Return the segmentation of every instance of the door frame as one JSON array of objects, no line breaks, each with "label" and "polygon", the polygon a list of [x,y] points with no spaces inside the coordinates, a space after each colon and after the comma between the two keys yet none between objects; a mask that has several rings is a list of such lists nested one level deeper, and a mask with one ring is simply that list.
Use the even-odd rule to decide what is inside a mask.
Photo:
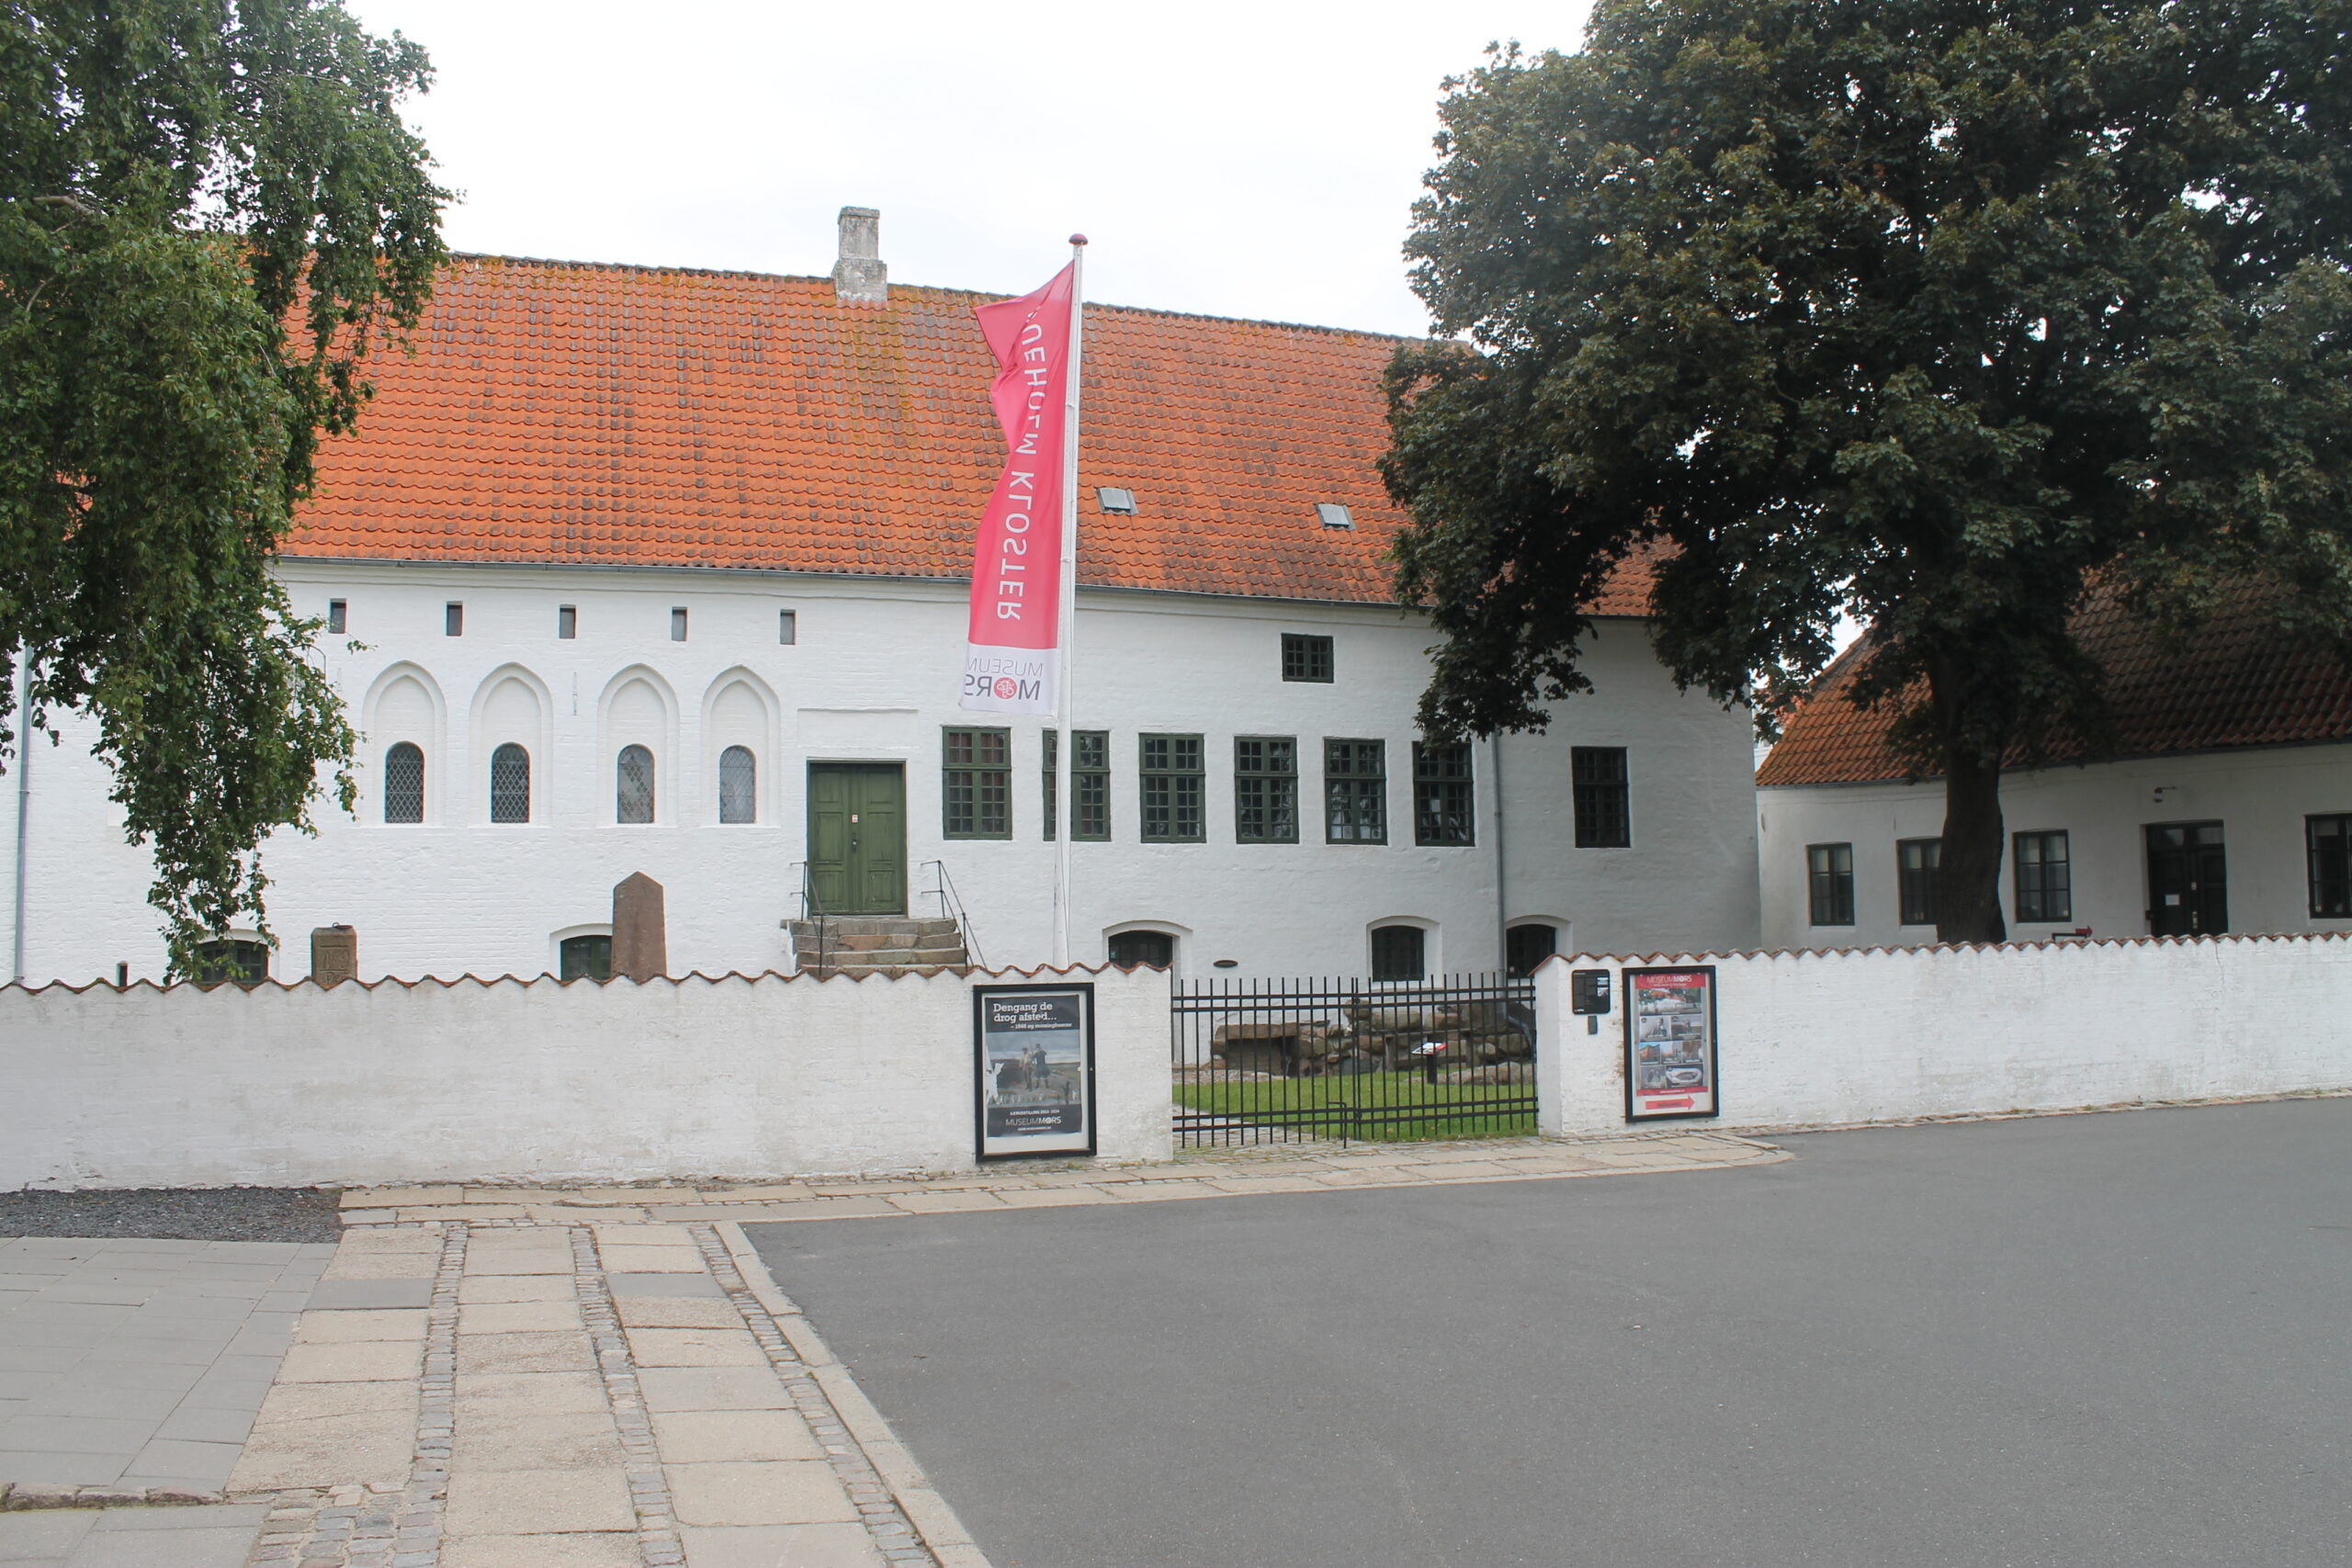
[{"label": "door frame", "polygon": [[2150,935],[2156,935],[2162,894],[2155,874],[2158,847],[2154,842],[2156,833],[2168,829],[2190,829],[2211,827],[2220,830],[2220,840],[2212,845],[2188,844],[2165,852],[2181,854],[2189,862],[2193,879],[2195,859],[2207,849],[2217,852],[2222,867],[2221,898],[2222,918],[2220,931],[2202,930],[2202,886],[2180,889],[2192,930],[2161,934],[2175,936],[2208,936],[2225,933],[2228,928],[2228,900],[2227,842],[2224,818],[2197,818],[2142,824],[2143,874],[2146,896],[2145,922]]}]

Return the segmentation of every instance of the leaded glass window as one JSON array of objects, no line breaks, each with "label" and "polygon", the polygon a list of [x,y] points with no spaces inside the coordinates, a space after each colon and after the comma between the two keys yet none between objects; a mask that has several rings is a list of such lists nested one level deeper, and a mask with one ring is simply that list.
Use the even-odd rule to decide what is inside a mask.
[{"label": "leaded glass window", "polygon": [[384,761],[383,821],[393,824],[421,823],[424,819],[424,758],[421,749],[413,743],[401,742],[387,750]]},{"label": "leaded glass window", "polygon": [[1204,840],[1204,779],[1203,739],[1200,734],[1140,736],[1141,840],[1147,842],[1199,842]]},{"label": "leaded glass window", "polygon": [[492,753],[491,772],[491,818],[493,823],[527,823],[530,818],[530,759],[524,746],[511,742],[499,745]]},{"label": "leaded glass window", "polygon": [[723,824],[750,824],[757,821],[756,793],[756,762],[752,752],[743,746],[729,746],[721,754],[719,764],[719,821]]},{"label": "leaded glass window", "polygon": [[1333,843],[1383,843],[1386,842],[1385,742],[1379,739],[1327,739],[1325,742],[1325,770],[1327,802],[1327,841]]},{"label": "leaded glass window", "polygon": [[1425,846],[1470,845],[1475,841],[1475,813],[1471,749],[1467,743],[1444,744],[1415,742],[1415,843]]},{"label": "leaded glass window", "polygon": [[654,761],[650,750],[639,744],[623,747],[616,761],[616,821],[622,824],[649,824],[654,822]]},{"label": "leaded glass window", "polygon": [[1296,741],[1291,737],[1240,737],[1236,739],[1235,811],[1237,841],[1294,843],[1298,840]]}]

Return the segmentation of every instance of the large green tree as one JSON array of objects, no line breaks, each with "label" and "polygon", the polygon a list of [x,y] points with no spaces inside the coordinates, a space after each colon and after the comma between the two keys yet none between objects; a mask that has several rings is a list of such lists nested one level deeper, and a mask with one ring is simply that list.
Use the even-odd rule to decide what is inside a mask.
[{"label": "large green tree", "polygon": [[348,807],[353,734],[311,651],[318,626],[294,615],[269,567],[311,479],[318,439],[351,427],[365,401],[364,355],[416,321],[444,251],[430,161],[397,106],[430,81],[425,55],[412,42],[369,37],[334,0],[9,0],[0,14],[0,762],[64,709],[90,716],[133,842],[152,844],[157,875],[151,894],[183,972],[202,937],[264,908],[260,843],[277,826],[310,827],[310,803],[329,776]]},{"label": "large green tree", "polygon": [[2185,626],[2232,582],[2268,580],[2290,629],[2352,645],[2352,10],[2341,0],[2174,0],[2154,5],[1844,0],[1600,0],[1579,53],[1498,53],[1444,98],[1440,152],[1409,245],[1416,286],[1451,342],[1406,351],[1392,368],[1391,490],[1416,520],[1398,546],[1402,590],[1430,605],[1443,637],[1422,720],[1450,732],[1540,727],[1546,704],[1589,686],[1578,661],[1591,626],[1578,609],[1629,557],[1648,563],[1657,650],[1683,685],[1774,712],[1823,667],[1841,613],[1871,627],[1857,699],[1894,713],[1894,737],[1916,774],[1945,780],[1941,939],[1998,940],[2003,758],[2034,760],[2055,735],[2099,736],[2102,674],[2068,631],[2086,592],[2119,594],[2140,613]]}]

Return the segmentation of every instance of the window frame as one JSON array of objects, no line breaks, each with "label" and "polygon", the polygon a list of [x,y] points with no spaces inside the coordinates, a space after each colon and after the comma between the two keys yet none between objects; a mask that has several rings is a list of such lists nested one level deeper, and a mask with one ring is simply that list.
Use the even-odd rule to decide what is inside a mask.
[{"label": "window frame", "polygon": [[[1805,845],[1809,927],[1853,927],[1857,922],[1857,904],[1852,842],[1831,841]],[[1825,879],[1831,895],[1825,919]],[[1843,852],[1842,868],[1838,863],[1838,852]],[[1843,918],[1836,918],[1842,902]]]},{"label": "window frame", "polygon": [[[2019,924],[2064,924],[2075,919],[2071,905],[2071,848],[2069,833],[2064,829],[2037,829],[2013,832],[2011,841],[2013,920]],[[2046,858],[2051,840],[2055,840],[2063,852],[2055,862]],[[2041,886],[2029,889],[2029,864],[2041,874],[2033,878]],[[2036,846],[2035,859],[2029,863],[2025,848],[2030,842]],[[2049,874],[2053,865],[2057,870],[2054,891]]]},{"label": "window frame", "polygon": [[[1327,845],[1385,845],[1389,841],[1385,739],[1376,738],[1324,737],[1324,788]],[[1343,790],[1354,798],[1349,802],[1350,812],[1368,801],[1373,808],[1374,832],[1340,836],[1337,831],[1341,815],[1340,795]],[[1351,765],[1362,758],[1351,754],[1346,759],[1351,765],[1343,771],[1334,772],[1335,748],[1366,748],[1376,767],[1368,773]]]},{"label": "window frame", "polygon": [[337,636],[347,635],[348,616],[347,600],[341,598],[331,598],[328,603],[325,629],[328,634]]},{"label": "window frame", "polygon": [[[1073,730],[1072,784],[1074,801],[1072,842],[1108,842],[1111,839],[1110,730]],[[1049,726],[1042,731],[1042,796],[1044,841],[1054,841],[1058,831],[1057,795],[1058,730]],[[1084,831],[1076,830],[1080,821],[1095,824]]]},{"label": "window frame", "polygon": [[[612,934],[607,931],[580,933],[558,940],[558,979],[560,984],[580,980],[600,983],[612,979]],[[595,943],[602,943],[603,973],[595,973],[593,966],[583,964],[579,972],[570,972],[575,944],[588,944],[582,951],[593,951]]]},{"label": "window frame", "polygon": [[[381,823],[388,826],[422,825],[425,819],[425,789],[427,775],[427,761],[422,744],[403,739],[392,744],[383,752],[382,773]],[[393,769],[403,752],[413,753],[415,759],[414,815],[395,817],[392,813]]]},{"label": "window frame", "polygon": [[[1010,728],[960,725],[943,727],[941,786],[942,835],[944,840],[963,841],[1005,840],[1012,838],[1012,733]],[[960,829],[956,826],[958,787],[969,792],[969,826]],[[990,738],[1001,745],[1001,760],[982,760],[983,742]],[[1003,812],[1001,828],[986,827],[985,811],[993,804]],[[959,765],[954,752],[959,737],[967,738],[970,750],[969,760]],[[967,781],[958,786],[959,774]]]},{"label": "window frame", "polygon": [[445,636],[451,637],[463,637],[464,602],[446,602],[445,606]]},{"label": "window frame", "polygon": [[267,983],[272,952],[268,942],[256,936],[230,932],[201,941],[195,947],[196,968],[189,975],[191,982],[205,989],[231,983],[249,991]]},{"label": "window frame", "polygon": [[[1175,933],[1154,927],[1133,927],[1110,933],[1105,940],[1105,963],[1129,972],[1140,967],[1157,967],[1174,973],[1178,939]],[[1116,953],[1122,941],[1138,938],[1156,939],[1167,948],[1166,960],[1137,959],[1131,962],[1123,960]]]},{"label": "window frame", "polygon": [[797,646],[797,609],[779,609],[779,646]]},{"label": "window frame", "polygon": [[[1530,977],[1542,963],[1560,954],[1560,926],[1549,920],[1523,920],[1509,924],[1505,931],[1505,970],[1511,977]],[[1522,964],[1521,932],[1540,932],[1544,934],[1545,950],[1532,964]]]},{"label": "window frame", "polygon": [[557,632],[558,640],[573,640],[577,639],[578,614],[577,606],[572,604],[559,604]]},{"label": "window frame", "polygon": [[[1575,746],[1571,748],[1571,783],[1574,844],[1578,848],[1633,848],[1630,805],[1630,762],[1625,747]],[[1589,759],[1598,772],[1601,761],[1613,758],[1615,777],[1585,777]],[[1604,819],[1604,812],[1613,808],[1616,838],[1605,838],[1600,834],[1611,824]]]},{"label": "window frame", "polygon": [[1336,669],[1335,640],[1330,634],[1281,633],[1281,672],[1283,682],[1334,684]]},{"label": "window frame", "polygon": [[[2306,815],[2307,879],[2310,918],[2316,919],[2352,919],[2352,813],[2318,813]],[[2321,824],[2335,824],[2339,863],[2330,878],[2323,863],[2320,829]],[[2339,907],[2323,908],[2323,894],[2329,890],[2326,884],[2332,880],[2340,895]]]},{"label": "window frame", "polygon": [[[1934,926],[1939,922],[1939,882],[1941,839],[1939,835],[1897,840],[1898,905],[1899,924],[1905,927]],[[1933,845],[1933,855],[1922,854],[1924,864],[1916,866],[1907,863],[1907,852]],[[1915,911],[1924,911],[1924,918],[1913,919]]]},{"label": "window frame", "polygon": [[[1205,843],[1206,792],[1204,734],[1184,732],[1150,732],[1138,735],[1138,842],[1147,843]],[[1166,813],[1165,831],[1153,832],[1154,809]],[[1166,747],[1167,760],[1156,767],[1151,761],[1155,745]],[[1185,812],[1190,811],[1192,832],[1181,831]],[[1181,765],[1179,759],[1189,749],[1191,765]]]},{"label": "window frame", "polygon": [[[1234,739],[1234,832],[1237,844],[1295,844],[1299,843],[1297,739],[1294,736],[1237,736]],[[1287,752],[1286,767],[1250,766],[1245,749],[1252,747],[1266,749],[1261,757],[1278,747]],[[1287,831],[1250,831],[1250,818],[1254,810],[1278,824],[1286,825]]]},{"label": "window frame", "polygon": [[[1473,748],[1468,741],[1440,745],[1419,739],[1413,741],[1414,840],[1417,847],[1475,847],[1476,843],[1476,766]],[[1431,823],[1444,824],[1447,818],[1442,801],[1457,794],[1462,806],[1460,837],[1432,831]],[[1453,758],[1431,753],[1457,754],[1461,767],[1458,775],[1437,771],[1451,764]]]}]

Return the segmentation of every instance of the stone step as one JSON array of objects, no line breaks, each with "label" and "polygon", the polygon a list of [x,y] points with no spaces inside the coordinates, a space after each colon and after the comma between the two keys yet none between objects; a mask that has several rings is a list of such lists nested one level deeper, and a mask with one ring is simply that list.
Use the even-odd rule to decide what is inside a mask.
[{"label": "stone step", "polygon": [[952,937],[957,934],[957,924],[953,919],[858,916],[836,916],[820,920],[797,919],[788,924],[796,938],[814,938],[821,927],[834,938],[853,936],[895,936],[906,938]]},{"label": "stone step", "polygon": [[961,945],[882,950],[845,950],[833,947],[820,951],[813,944],[797,951],[797,965],[803,970],[821,965],[829,970],[851,966],[888,967],[960,965],[969,963],[967,953]]},{"label": "stone step", "polygon": [[920,973],[935,968],[964,968],[965,964],[960,962],[953,964],[847,964],[825,965],[823,973],[853,977],[877,976],[888,977]]}]

